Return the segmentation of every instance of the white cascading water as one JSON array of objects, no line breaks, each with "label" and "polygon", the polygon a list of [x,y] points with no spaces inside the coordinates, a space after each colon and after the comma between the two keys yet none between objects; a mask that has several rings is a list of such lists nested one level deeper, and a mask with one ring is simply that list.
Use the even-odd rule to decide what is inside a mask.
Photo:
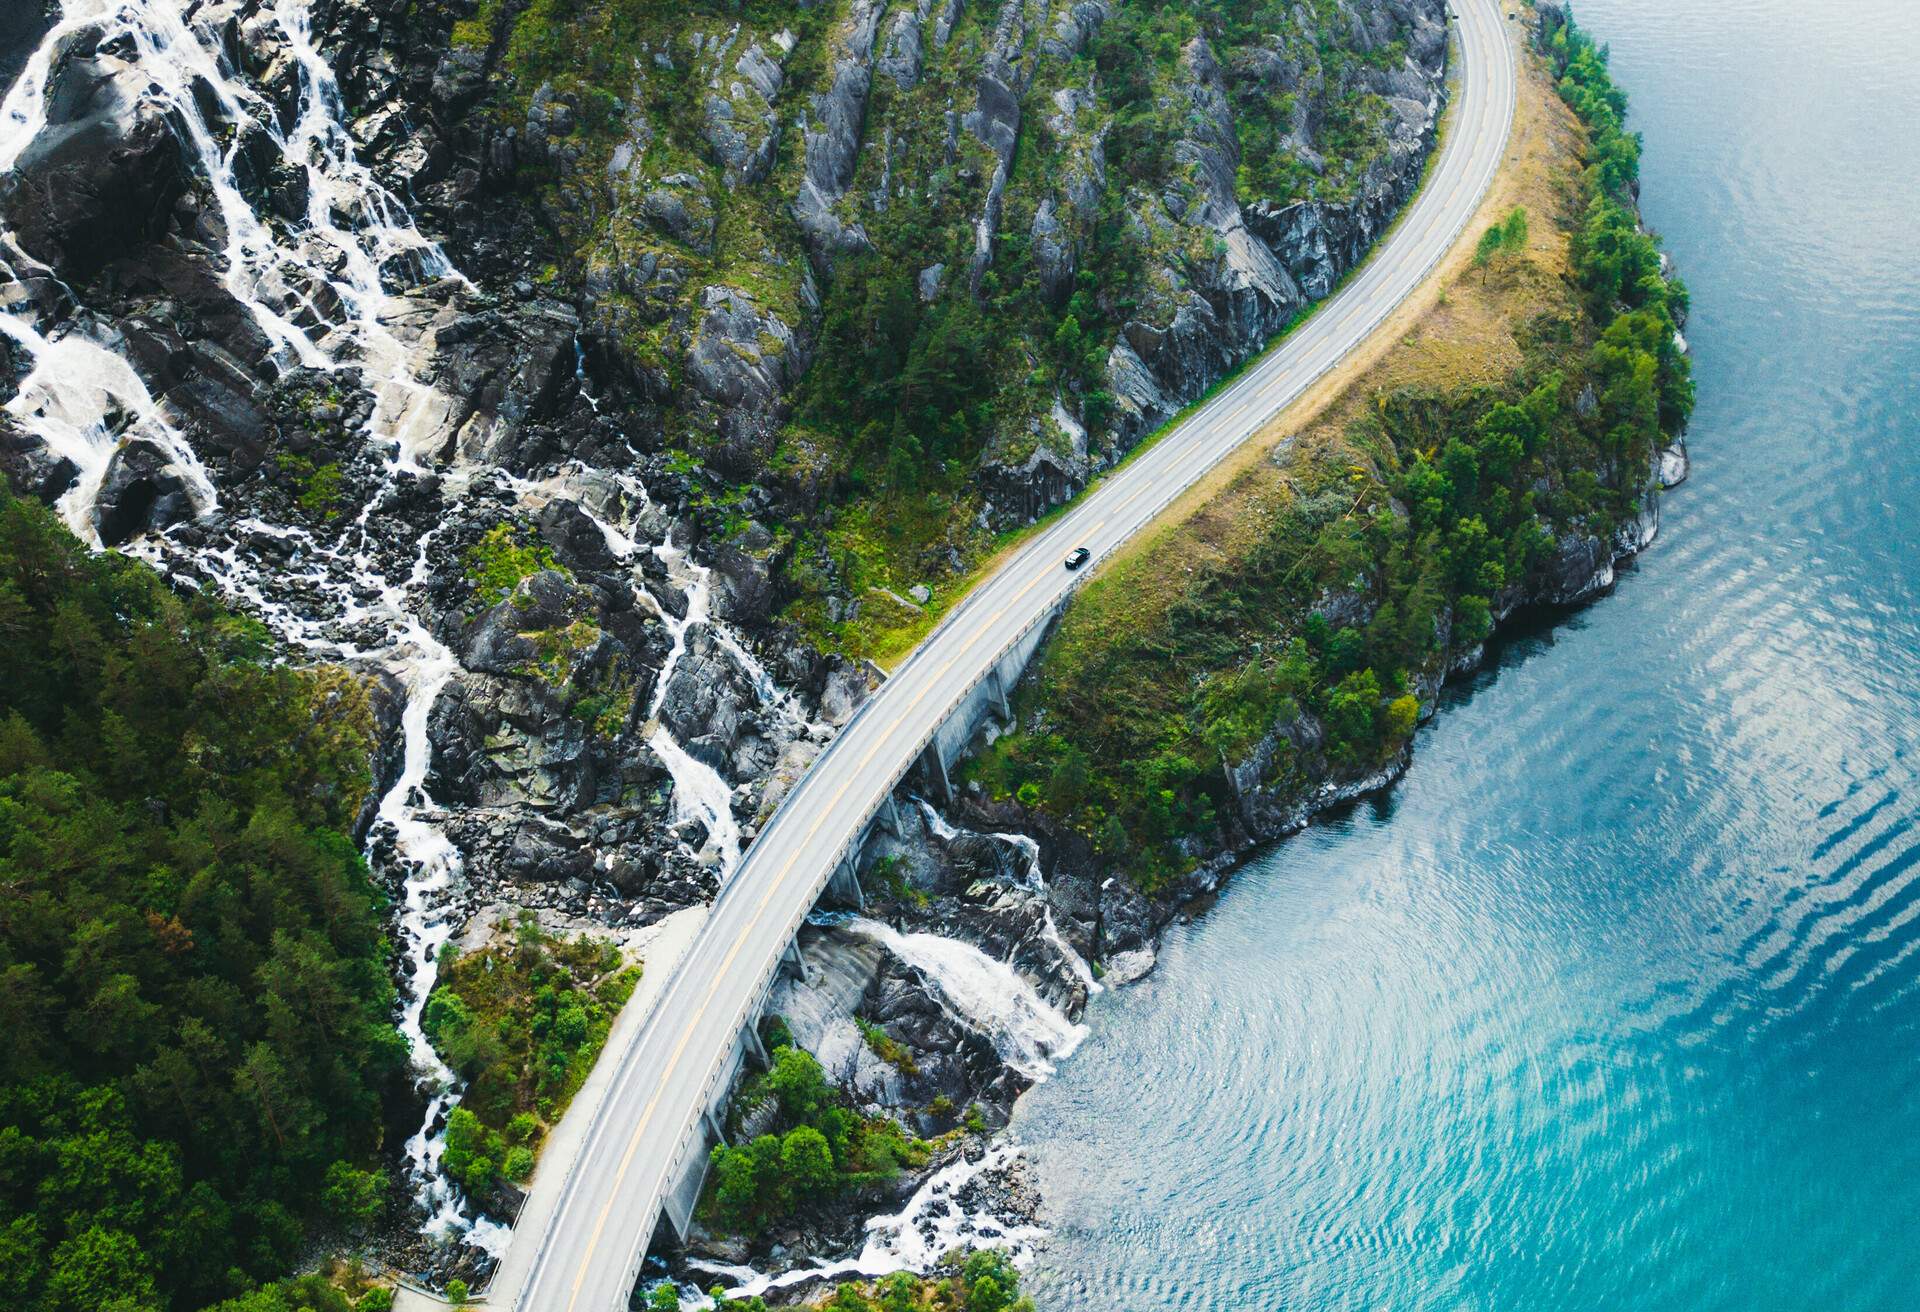
[{"label": "white cascading water", "polygon": [[[1024,881],[1027,888],[1042,897],[1044,910],[1040,931],[1042,939],[1054,949],[1090,995],[1104,991],[1087,962],[1061,935],[1054,917],[1051,902],[1046,899],[1047,887],[1043,874],[1038,842],[1028,835],[1006,832],[992,832],[985,836],[1017,849],[1025,859]],[[931,834],[944,844],[953,842],[963,832],[949,822],[925,799],[915,798]]]},{"label": "white cascading water", "polygon": [[[132,52],[153,97],[172,106],[225,226],[223,285],[259,326],[283,367],[359,368],[377,401],[367,440],[385,455],[389,483],[419,471],[451,405],[419,377],[423,352],[404,324],[417,303],[388,285],[460,277],[437,244],[419,234],[404,206],[357,160],[334,75],[313,45],[306,0],[271,0],[263,7],[301,71],[294,125],[282,134],[274,108],[233,70],[219,40],[189,23],[186,7],[163,0],[65,0],[59,20],[0,103],[0,173],[9,170],[43,127],[51,55],[65,37],[91,24]],[[459,853],[438,824],[442,814],[425,788],[432,752],[427,726],[434,699],[460,668],[454,654],[428,632],[416,614],[433,533],[419,539],[410,575],[396,582],[382,574],[374,544],[390,527],[372,522],[378,492],[334,543],[303,529],[242,517],[192,562],[234,602],[252,609],[285,640],[320,657],[384,667],[403,687],[401,773],[377,804],[378,827],[391,834],[402,887],[399,933],[406,967],[399,1024],[432,1097],[426,1118],[405,1149],[430,1232],[466,1232],[467,1240],[497,1255],[510,1232],[464,1214],[460,1193],[437,1169],[445,1141],[439,1129],[456,1083],[419,1024],[452,925],[452,895],[461,878]],[[151,440],[181,476],[196,515],[214,511],[219,497],[203,463],[125,357],[118,335],[83,314],[74,294],[0,231],[0,331],[26,355],[30,367],[6,410],[80,474],[57,507],[74,532],[97,547],[94,506],[114,451],[130,437]],[[800,711],[741,643],[711,617],[709,572],[669,542],[643,546],[625,529],[650,507],[644,487],[626,475],[594,470],[628,495],[623,513],[595,517],[617,557],[633,565],[649,550],[688,598],[685,618],[659,612],[674,641],[649,709],[651,745],[671,774],[678,814],[700,820],[708,835],[699,853],[725,879],[739,863],[742,841],[726,780],[683,749],[657,715],[692,626],[702,623],[751,679],[762,706],[798,718]],[[1010,970],[966,945],[864,922],[866,930],[927,974],[953,1008],[988,1033],[1014,1068],[1041,1079],[1082,1035]],[[876,1219],[856,1268],[870,1274],[926,1265],[967,1235],[968,1218],[945,1199],[1010,1148],[997,1148],[983,1163],[957,1163],[930,1178],[900,1215]],[[260,132],[307,181],[306,221],[290,233],[262,220],[240,192],[234,170],[241,143]],[[241,544],[272,537],[289,549],[264,575]],[[127,547],[165,569],[180,545],[147,538]],[[452,487],[479,471],[459,465],[441,471]],[[296,584],[300,610],[272,597]],[[383,634],[371,645],[344,635]]]},{"label": "white cascading water", "polygon": [[[274,108],[236,74],[216,37],[190,27],[182,6],[159,0],[66,0],[60,17],[0,103],[0,173],[11,168],[46,123],[45,96],[53,51],[72,33],[91,25],[132,52],[152,98],[172,107],[225,225],[223,284],[259,325],[283,366],[361,369],[377,400],[368,440],[387,453],[388,479],[420,469],[424,440],[451,407],[416,375],[420,351],[394,327],[413,304],[387,283],[458,276],[437,244],[420,235],[404,208],[356,158],[336,80],[312,43],[306,0],[274,0],[266,10],[299,68],[299,101],[292,128],[282,135]],[[444,1141],[437,1128],[453,1095],[454,1077],[426,1040],[419,1023],[451,925],[450,895],[461,877],[459,854],[435,822],[438,810],[424,788],[432,754],[426,726],[434,699],[459,667],[453,653],[429,634],[409,605],[426,578],[431,532],[419,542],[413,572],[399,584],[382,577],[373,551],[375,495],[338,543],[321,543],[305,530],[240,519],[227,546],[209,548],[193,562],[235,602],[252,608],[284,639],[324,657],[380,664],[404,689],[402,771],[377,806],[403,874],[400,934],[406,967],[399,1024],[432,1095],[427,1116],[405,1149],[431,1232],[467,1231],[469,1241],[497,1254],[506,1229],[464,1217],[460,1195],[437,1171]],[[26,353],[31,367],[6,408],[23,427],[81,472],[57,508],[76,533],[97,546],[93,509],[109,460],[127,437],[152,439],[183,478],[196,514],[212,511],[218,498],[200,459],[118,349],[122,343],[75,320],[72,293],[0,233],[0,331]],[[233,162],[243,140],[263,131],[287,164],[304,171],[308,201],[304,225],[287,237],[260,219],[237,187]],[[685,757],[662,732],[678,796],[692,796],[721,837],[722,875],[738,859],[738,832],[712,771]],[[261,576],[235,543],[265,535],[295,548],[274,570],[274,583],[301,585],[303,611],[272,600]],[[164,567],[172,546],[147,541],[128,548]],[[387,636],[371,649],[336,636],[370,626]],[[208,95],[224,129],[211,128],[195,88]],[[53,304],[38,303],[29,281],[60,291]],[[747,658],[756,680],[772,682]]]},{"label": "white cascading water", "polygon": [[[675,820],[697,820],[708,835],[693,858],[714,864],[722,886],[739,864],[744,848],[742,831],[733,811],[733,788],[716,769],[688,753],[659,716],[668,690],[695,625],[702,625],[751,681],[758,704],[811,733],[817,727],[807,722],[791,694],[784,693],[756,657],[711,614],[711,572],[668,541],[644,546],[624,528],[655,508],[642,482],[617,471],[589,470],[574,461],[557,476],[537,483],[518,479],[507,480],[530,503],[558,495],[572,495],[580,509],[597,527],[614,559],[633,570],[640,597],[652,598],[637,564],[643,550],[659,561],[686,602],[684,618],[655,603],[655,614],[673,641],[660,669],[646,713],[652,727],[647,742],[672,776]],[[626,497],[615,524],[613,507],[595,507],[594,489],[582,486],[587,479],[616,488]]]},{"label": "white cascading water", "polygon": [[[727,1300],[744,1300],[805,1282],[857,1276],[871,1279],[899,1271],[925,1272],[955,1249],[1005,1247],[1016,1265],[1027,1265],[1047,1231],[1042,1227],[970,1212],[956,1198],[975,1178],[1003,1170],[1020,1154],[1017,1146],[1002,1140],[975,1160],[958,1159],[928,1176],[899,1213],[871,1218],[866,1224],[866,1239],[857,1257],[798,1268],[770,1277],[747,1267],[692,1259],[689,1266],[734,1283],[724,1291]],[[699,1290],[683,1291],[681,1307],[702,1310],[716,1305]]]},{"label": "white cascading water", "polygon": [[666,543],[653,548],[686,597],[686,617],[677,619],[662,607],[659,616],[671,633],[673,646],[657,680],[647,714],[655,726],[648,742],[676,780],[675,805],[680,815],[697,817],[709,831],[702,854],[718,862],[723,880],[738,864],[742,849],[740,830],[732,811],[732,788],[713,767],[692,757],[658,718],[673,674],[685,652],[689,633],[695,624],[709,624],[710,582],[707,570],[686,559],[685,553]]},{"label": "white cascading water", "polygon": [[[195,513],[206,513],[217,500],[212,484],[197,455],[164,416],[133,369],[107,346],[75,330],[50,341],[26,314],[12,312],[19,301],[0,314],[0,333],[14,342],[33,363],[5,408],[29,430],[42,438],[51,454],[70,460],[79,473],[75,485],[62,495],[56,509],[84,542],[99,546],[91,510],[120,437],[148,439],[165,452],[186,480]],[[8,238],[4,256],[0,256],[0,294],[18,293],[24,276],[45,276]],[[113,419],[128,416],[120,435],[112,430]]]},{"label": "white cascading water", "polygon": [[875,941],[909,966],[921,971],[940,1000],[951,1012],[991,1042],[1004,1063],[1033,1081],[1045,1080],[1054,1072],[1054,1063],[1070,1054],[1086,1035],[1086,1027],[1074,1024],[1042,998],[1010,965],[993,959],[972,944],[927,933],[901,933],[884,923],[857,916],[844,922],[849,928]]}]

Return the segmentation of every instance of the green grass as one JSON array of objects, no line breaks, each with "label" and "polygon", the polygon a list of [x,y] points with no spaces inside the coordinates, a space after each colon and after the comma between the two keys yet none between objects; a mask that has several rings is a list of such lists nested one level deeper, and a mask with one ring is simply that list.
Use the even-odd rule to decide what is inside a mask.
[{"label": "green grass", "polygon": [[473,1156],[485,1159],[494,1171],[505,1167],[510,1146],[527,1147],[529,1164],[547,1127],[557,1123],[595,1063],[615,1018],[641,978],[641,967],[627,964],[612,942],[585,936],[562,938],[543,932],[531,912],[523,912],[514,926],[489,946],[468,954],[444,950],[440,977],[426,1007],[422,1025],[442,1057],[468,1082],[459,1104],[481,1129]]},{"label": "green grass", "polygon": [[503,523],[495,526],[464,554],[463,563],[478,606],[487,610],[512,594],[525,579],[547,570],[565,571],[551,551],[535,534],[515,524]]}]

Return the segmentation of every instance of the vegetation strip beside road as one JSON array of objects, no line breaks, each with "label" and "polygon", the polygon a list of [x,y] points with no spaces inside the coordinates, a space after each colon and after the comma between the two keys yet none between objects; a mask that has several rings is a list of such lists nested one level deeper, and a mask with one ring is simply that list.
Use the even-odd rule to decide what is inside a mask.
[{"label": "vegetation strip beside road", "polygon": [[1116,555],[1072,604],[1015,703],[1022,732],[1001,737],[973,771],[994,796],[1027,805],[1038,828],[1130,873],[1149,892],[1171,883],[1205,856],[1258,835],[1246,794],[1277,810],[1328,780],[1361,779],[1399,756],[1430,703],[1432,680],[1485,639],[1496,615],[1525,599],[1556,594],[1541,578],[1565,542],[1611,537],[1646,509],[1652,457],[1684,427],[1693,393],[1675,330],[1687,302],[1631,208],[1638,142],[1623,130],[1624,101],[1606,73],[1603,54],[1574,28],[1553,26],[1542,54],[1529,60],[1520,126],[1502,178],[1449,258],[1384,331],[1180,500],[1173,513]]}]

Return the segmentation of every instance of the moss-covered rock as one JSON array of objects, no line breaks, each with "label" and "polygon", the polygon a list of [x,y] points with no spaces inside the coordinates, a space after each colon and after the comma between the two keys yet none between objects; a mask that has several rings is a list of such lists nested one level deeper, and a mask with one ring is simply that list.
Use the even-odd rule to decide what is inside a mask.
[{"label": "moss-covered rock", "polygon": [[479,61],[486,91],[462,130],[483,136],[480,186],[518,202],[544,238],[519,267],[577,304],[592,361],[639,441],[682,452],[709,500],[754,483],[794,547],[779,560],[777,606],[824,644],[875,652],[914,612],[875,600],[967,574],[1010,531],[1077,491],[1167,416],[1252,354],[1351,265],[1415,185],[1442,92],[1446,41],[1442,0],[1325,0],[1262,7],[1217,0],[962,3],[958,0],[703,1],[670,10],[637,0],[488,0],[451,30],[455,50],[436,77]]}]

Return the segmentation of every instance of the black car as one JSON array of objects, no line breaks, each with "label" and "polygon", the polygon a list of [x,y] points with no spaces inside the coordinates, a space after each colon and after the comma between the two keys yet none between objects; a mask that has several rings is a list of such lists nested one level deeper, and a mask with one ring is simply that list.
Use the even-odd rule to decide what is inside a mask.
[{"label": "black car", "polygon": [[1080,547],[1073,550],[1065,559],[1065,567],[1069,570],[1077,570],[1085,564],[1090,558],[1090,550],[1084,547]]}]

